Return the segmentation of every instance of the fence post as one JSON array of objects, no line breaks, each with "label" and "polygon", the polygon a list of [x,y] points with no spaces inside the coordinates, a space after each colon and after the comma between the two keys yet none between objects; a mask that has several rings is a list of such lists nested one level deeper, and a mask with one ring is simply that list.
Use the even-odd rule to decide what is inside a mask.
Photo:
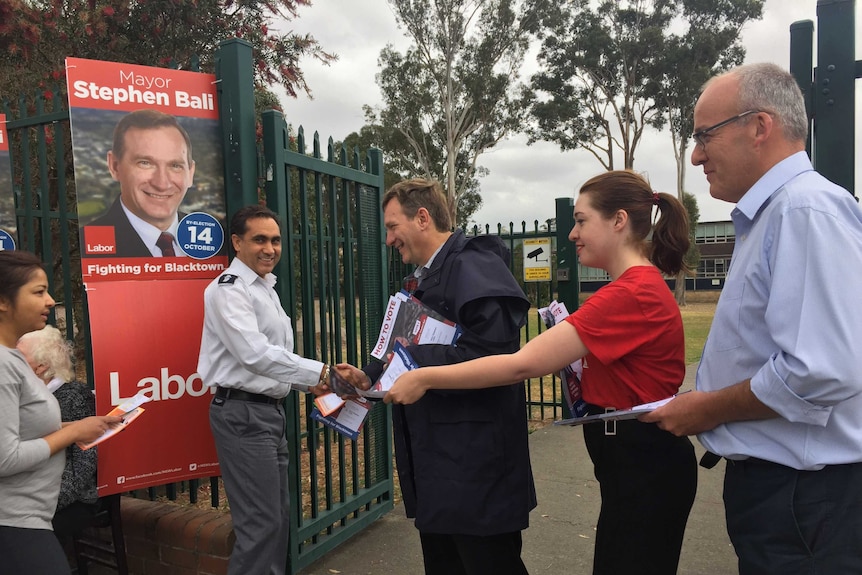
[{"label": "fence post", "polygon": [[815,87],[813,81],[813,43],[814,23],[810,20],[803,20],[792,23],[790,27],[790,72],[794,77],[802,92],[805,101],[806,113],[808,117],[809,132],[806,144],[806,151],[811,159],[812,153],[813,134],[811,128],[811,121],[813,114],[813,94]]},{"label": "fence post", "polygon": [[817,64],[813,94],[815,141],[813,163],[817,171],[833,182],[854,193],[855,131],[855,101],[854,94],[856,71],[854,37],[854,0],[817,0],[818,31],[817,38]]},{"label": "fence post", "polygon": [[568,239],[568,235],[574,224],[573,209],[575,201],[571,198],[555,198],[556,210],[557,279],[557,300],[565,303],[568,310],[572,312],[578,308],[579,302],[579,282],[577,257],[574,246]]},{"label": "fence post", "polygon": [[240,207],[258,202],[258,177],[254,91],[252,45],[244,40],[233,38],[220,43],[216,55],[215,68],[218,85],[218,104],[223,137],[224,179],[226,195],[226,207],[228,220]]}]

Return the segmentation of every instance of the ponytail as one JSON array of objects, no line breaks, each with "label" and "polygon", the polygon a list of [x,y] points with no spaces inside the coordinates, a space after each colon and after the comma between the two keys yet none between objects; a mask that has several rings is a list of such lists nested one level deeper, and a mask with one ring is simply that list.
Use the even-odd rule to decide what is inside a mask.
[{"label": "ponytail", "polygon": [[689,221],[687,211],[681,202],[675,196],[665,193],[658,193],[657,205],[660,215],[653,227],[653,232],[650,253],[650,261],[659,269],[667,275],[676,276],[680,271],[690,275],[691,271],[684,259],[690,245]]},{"label": "ponytail", "polygon": [[[674,276],[680,272],[690,273],[690,268],[686,265],[684,258],[690,246],[688,215],[682,203],[671,194],[654,192],[644,177],[630,170],[607,171],[590,179],[581,187],[580,194],[590,194],[592,206],[606,218],[610,218],[619,210],[625,210],[628,214],[634,241],[641,242],[642,248],[652,263],[665,274]],[[659,218],[653,227],[652,216],[654,207],[658,208]],[[651,231],[652,241],[647,241]]]}]

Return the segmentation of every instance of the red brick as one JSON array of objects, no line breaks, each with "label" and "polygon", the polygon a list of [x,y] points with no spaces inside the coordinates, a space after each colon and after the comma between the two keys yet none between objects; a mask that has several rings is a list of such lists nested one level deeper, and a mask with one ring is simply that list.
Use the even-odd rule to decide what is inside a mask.
[{"label": "red brick", "polygon": [[183,549],[165,545],[160,546],[160,558],[162,563],[168,565],[189,568],[193,569],[197,567],[197,551],[193,549]]},{"label": "red brick", "polygon": [[125,542],[126,544],[127,555],[132,555],[145,558],[159,559],[159,548],[158,543],[154,540],[147,540],[140,538],[126,538]]},{"label": "red brick", "polygon": [[176,545],[181,547],[193,549],[198,548],[198,535],[203,525],[215,520],[219,517],[210,512],[198,512],[184,525],[181,533],[176,540]]},{"label": "red brick", "polygon": [[233,532],[232,521],[229,515],[223,515],[218,519],[203,525],[198,535],[199,549],[202,553],[210,553],[217,556],[228,556],[232,550],[235,539]]},{"label": "red brick", "polygon": [[233,530],[232,521],[227,521],[214,531],[210,541],[209,549],[202,548],[202,551],[206,551],[215,555],[224,556],[229,556],[233,549],[235,542],[235,534]]},{"label": "red brick", "polygon": [[146,559],[144,562],[144,572],[140,575],[163,575],[165,572],[165,566],[161,564],[160,560],[154,559]]},{"label": "red brick", "polygon": [[183,525],[188,521],[185,518],[187,511],[182,507],[166,505],[167,512],[158,517],[155,532],[155,538],[161,542],[173,542],[174,538],[179,531],[176,524]]},{"label": "red brick", "polygon": [[[154,539],[158,520],[172,509],[172,507],[162,503],[140,500],[131,500],[135,504],[124,505],[121,513],[124,527],[124,530],[131,534],[140,536],[147,539]],[[128,499],[124,497],[123,500]]]},{"label": "red brick", "polygon": [[229,558],[227,557],[219,557],[203,554],[199,556],[198,569],[200,575],[224,575],[227,573]]},{"label": "red brick", "polygon": [[134,575],[143,574],[145,571],[145,559],[139,556],[133,555],[127,553],[127,562],[130,574]]}]

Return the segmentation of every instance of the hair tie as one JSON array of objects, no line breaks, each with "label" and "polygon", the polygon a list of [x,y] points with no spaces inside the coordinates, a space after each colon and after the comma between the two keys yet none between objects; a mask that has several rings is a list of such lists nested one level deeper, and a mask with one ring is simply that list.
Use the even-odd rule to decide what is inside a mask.
[{"label": "hair tie", "polygon": [[658,192],[653,192],[653,199],[654,205],[658,206],[660,200]]}]

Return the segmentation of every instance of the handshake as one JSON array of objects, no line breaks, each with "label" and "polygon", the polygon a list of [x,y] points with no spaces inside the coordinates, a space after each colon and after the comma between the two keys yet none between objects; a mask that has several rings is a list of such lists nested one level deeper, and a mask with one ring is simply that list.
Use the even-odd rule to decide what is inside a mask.
[{"label": "handshake", "polygon": [[343,399],[351,399],[359,397],[364,397],[374,400],[381,399],[385,393],[377,391],[370,391],[372,383],[367,375],[361,370],[349,364],[341,363],[328,368],[328,378],[325,377],[326,381],[322,380],[318,387],[322,393],[334,393]]},{"label": "handshake", "polygon": [[362,398],[373,401],[383,400],[387,403],[412,404],[422,397],[426,390],[421,381],[419,370],[409,371],[397,375],[395,381],[384,388],[374,384],[365,372],[356,367],[346,363],[340,363],[330,367],[328,374],[313,390],[314,395],[322,395],[328,393],[334,393],[344,400]]}]

